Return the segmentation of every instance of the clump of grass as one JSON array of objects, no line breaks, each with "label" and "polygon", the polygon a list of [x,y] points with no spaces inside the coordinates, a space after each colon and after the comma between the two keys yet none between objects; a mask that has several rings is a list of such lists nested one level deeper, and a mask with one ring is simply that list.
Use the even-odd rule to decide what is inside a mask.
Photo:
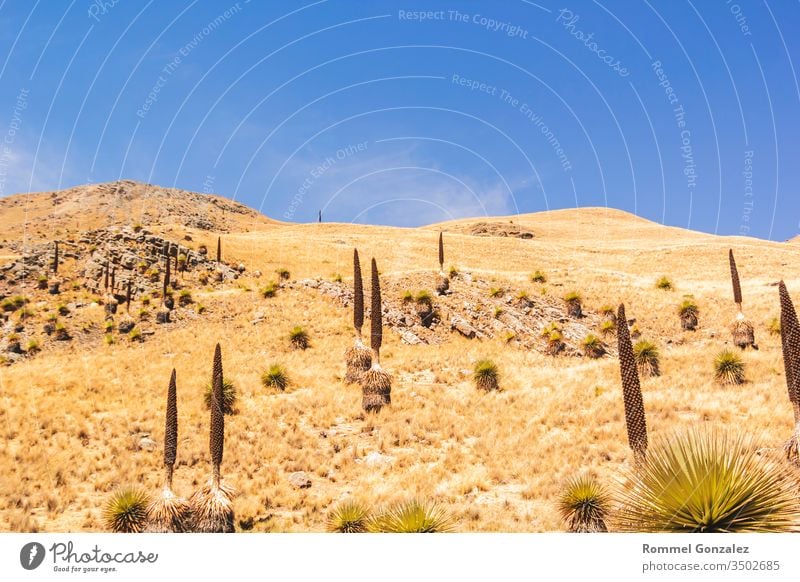
[{"label": "clump of grass", "polygon": [[115,339],[113,335],[114,334],[108,333],[104,335],[104,343],[107,345],[111,345],[115,344]]},{"label": "clump of grass", "polygon": [[767,325],[768,332],[773,336],[781,336],[781,326],[779,318],[772,318]]},{"label": "clump of grass", "polygon": [[269,282],[266,286],[261,289],[261,295],[265,298],[270,298],[274,297],[277,293],[278,287],[277,283],[273,282]]},{"label": "clump of grass", "polygon": [[615,334],[616,330],[616,322],[609,319],[601,321],[600,328],[600,332],[604,337],[609,336]]},{"label": "clump of grass", "polygon": [[545,350],[549,355],[556,356],[565,349],[565,345],[562,333],[557,329],[553,329],[548,332],[545,338],[546,344]]},{"label": "clump of grass", "polygon": [[341,283],[343,282],[343,278],[341,274],[339,273],[335,273],[332,277],[332,281],[336,283]]},{"label": "clump of grass", "polygon": [[482,359],[475,363],[473,374],[473,378],[477,388],[486,391],[499,390],[499,380],[500,374],[497,366],[492,360],[486,359]]},{"label": "clump of grass", "polygon": [[137,327],[135,327],[129,332],[128,337],[130,342],[138,342],[143,341],[143,336],[141,330]]},{"label": "clump of grass", "polygon": [[606,352],[604,344],[600,338],[593,334],[588,334],[582,341],[583,352],[589,357],[594,359],[602,357]]},{"label": "clump of grass", "polygon": [[30,339],[27,343],[25,347],[25,351],[30,354],[35,354],[41,350],[41,346],[38,340],[34,339]]},{"label": "clump of grass", "polygon": [[110,319],[109,319],[104,322],[104,328],[106,333],[109,333],[113,331],[114,327],[114,321]]},{"label": "clump of grass", "polygon": [[645,339],[641,339],[633,347],[633,352],[636,365],[638,371],[642,376],[653,377],[660,375],[660,354],[657,346],[653,343]]},{"label": "clump of grass", "polygon": [[306,350],[309,346],[310,341],[308,333],[300,326],[296,326],[290,331],[289,336],[290,342],[293,349]]},{"label": "clump of grass", "polygon": [[745,380],[745,364],[739,355],[729,350],[723,350],[717,354],[714,360],[714,369],[716,381],[722,384],[742,384]]},{"label": "clump of grass", "polygon": [[493,298],[497,298],[502,296],[503,294],[503,290],[504,289],[500,288],[491,287],[489,291],[489,296]]},{"label": "clump of grass", "polygon": [[[234,408],[238,397],[238,392],[233,382],[227,378],[223,378],[222,385],[222,406],[223,414],[230,415],[236,413]],[[206,408],[210,409],[213,397],[213,387],[211,383],[209,383],[205,386],[204,397],[204,401]]]},{"label": "clump of grass", "polygon": [[681,321],[682,329],[689,331],[693,331],[697,329],[699,310],[697,305],[692,299],[686,299],[679,305],[678,312]]},{"label": "clump of grass", "polygon": [[340,504],[328,515],[327,530],[334,533],[364,533],[368,531],[368,526],[370,519],[370,512],[366,507],[359,503],[351,501]]},{"label": "clump of grass", "polygon": [[185,307],[193,303],[192,293],[188,289],[184,289],[180,291],[178,299],[178,304]]},{"label": "clump of grass", "polygon": [[146,528],[148,520],[148,508],[150,501],[148,494],[137,488],[128,487],[115,492],[106,504],[103,513],[103,519],[108,530],[115,533],[140,533]]},{"label": "clump of grass", "polygon": [[547,279],[545,275],[542,271],[538,270],[536,270],[531,276],[531,281],[537,283],[544,283],[548,280]]},{"label": "clump of grass", "polygon": [[405,290],[401,296],[401,300],[404,304],[413,303],[415,299],[414,293],[413,292],[409,290]]},{"label": "clump of grass", "polygon": [[377,533],[440,533],[452,531],[455,525],[453,518],[442,508],[435,504],[427,503],[417,500],[412,500],[394,506],[384,513],[371,520],[369,527],[369,531]]},{"label": "clump of grass", "polygon": [[529,306],[531,303],[529,294],[525,290],[521,290],[515,295],[515,300],[518,306],[525,307]]},{"label": "clump of grass", "polygon": [[693,431],[674,435],[661,441],[649,451],[648,458],[630,478],[633,486],[621,492],[622,509],[617,517],[617,530],[633,532],[710,533],[781,532],[798,531],[797,479],[782,466],[757,453],[757,446],[752,438],[709,431]]},{"label": "clump of grass", "polygon": [[448,275],[450,279],[453,279],[459,276],[459,270],[455,265],[451,265],[449,268]]},{"label": "clump of grass", "polygon": [[582,298],[579,292],[573,291],[568,293],[564,297],[568,316],[574,318],[582,318]]},{"label": "clump of grass", "polygon": [[501,307],[495,307],[494,312],[494,318],[498,318],[499,317],[504,313],[504,309]]},{"label": "clump of grass", "polygon": [[283,391],[287,388],[290,383],[290,380],[284,368],[279,364],[271,364],[262,374],[261,380],[263,385],[267,388],[275,389]]},{"label": "clump of grass", "polygon": [[290,271],[284,268],[278,268],[275,272],[280,280],[288,280],[290,277]]},{"label": "clump of grass", "polygon": [[0,307],[3,311],[10,312],[16,311],[28,303],[28,299],[26,297],[19,295],[13,297],[4,299],[0,304]]},{"label": "clump of grass", "polygon": [[666,291],[670,291],[674,289],[674,286],[671,280],[666,276],[661,276],[656,282],[656,288],[662,290]]},{"label": "clump of grass", "polygon": [[605,489],[594,479],[586,476],[572,478],[567,484],[559,500],[558,507],[562,518],[568,525],[569,532],[580,533],[608,532],[606,520],[610,512],[611,499]]},{"label": "clump of grass", "polygon": [[433,299],[432,295],[429,291],[425,290],[420,290],[415,296],[414,300],[418,307],[422,307],[424,309],[432,309],[433,305]]}]

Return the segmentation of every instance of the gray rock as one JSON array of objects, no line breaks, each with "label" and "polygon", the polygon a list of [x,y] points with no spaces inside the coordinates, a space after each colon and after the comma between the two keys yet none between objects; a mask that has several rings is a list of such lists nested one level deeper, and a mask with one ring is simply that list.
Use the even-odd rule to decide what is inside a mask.
[{"label": "gray rock", "polygon": [[299,489],[303,489],[310,488],[312,484],[311,480],[305,472],[301,471],[290,474],[288,479],[290,484],[294,487]]}]

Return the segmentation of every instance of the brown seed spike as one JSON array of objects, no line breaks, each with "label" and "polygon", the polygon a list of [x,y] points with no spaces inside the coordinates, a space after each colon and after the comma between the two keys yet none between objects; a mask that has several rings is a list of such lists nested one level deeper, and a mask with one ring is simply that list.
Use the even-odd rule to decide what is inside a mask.
[{"label": "brown seed spike", "polygon": [[170,283],[171,275],[171,261],[167,257],[166,263],[166,267],[164,280],[162,294],[162,299],[166,299],[168,287]]},{"label": "brown seed spike", "polygon": [[439,234],[438,249],[439,257],[440,271],[443,272],[444,260],[443,237],[442,231]]},{"label": "brown seed spike", "polygon": [[130,304],[132,297],[132,279],[128,279],[126,293],[126,310],[130,312]]},{"label": "brown seed spike", "polygon": [[54,244],[55,244],[54,253],[54,257],[53,270],[54,274],[57,274],[59,265],[59,250],[58,241],[56,240]]},{"label": "brown seed spike", "polygon": [[378,364],[379,351],[382,344],[382,307],[380,285],[378,271],[375,259],[372,257],[371,268],[371,282],[372,286],[371,291],[371,347],[375,354],[375,360]]},{"label": "brown seed spike", "polygon": [[618,349],[622,383],[626,423],[629,444],[634,453],[636,462],[640,463],[644,460],[648,443],[645,415],[641,388],[631,342],[624,305],[620,304],[617,316]]},{"label": "brown seed spike", "polygon": [[178,433],[178,419],[176,391],[176,370],[173,368],[169,384],[167,400],[164,446],[164,462],[167,467],[173,467],[176,460]]},{"label": "brown seed spike", "polygon": [[784,282],[779,282],[781,339],[786,381],[790,402],[796,405],[800,404],[800,397],[798,393],[800,373],[800,326],[794,306]]},{"label": "brown seed spike", "polygon": [[734,297],[734,301],[741,311],[742,297],[741,287],[737,268],[732,249],[729,249],[729,259],[733,291]]},{"label": "brown seed spike", "polygon": [[217,254],[216,259],[217,263],[221,263],[221,237],[218,237],[217,248]]},{"label": "brown seed spike", "polygon": [[364,320],[364,306],[363,285],[360,265],[360,261],[357,249],[354,249],[354,326],[357,336],[360,338]]},{"label": "brown seed spike", "polygon": [[214,480],[216,485],[219,486],[219,469],[222,462],[224,443],[224,415],[222,406],[223,404],[223,374],[221,348],[217,343],[215,350],[212,377],[211,425],[210,438],[210,451],[214,468]]}]

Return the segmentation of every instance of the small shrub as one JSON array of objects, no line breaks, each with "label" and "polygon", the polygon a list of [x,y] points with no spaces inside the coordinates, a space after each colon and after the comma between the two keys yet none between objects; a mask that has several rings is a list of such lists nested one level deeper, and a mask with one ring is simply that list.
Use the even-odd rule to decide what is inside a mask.
[{"label": "small shrub", "polygon": [[41,347],[39,341],[35,339],[32,339],[27,342],[25,349],[26,353],[34,354],[40,351]]},{"label": "small shrub", "polygon": [[193,299],[191,293],[188,289],[185,289],[180,291],[178,300],[178,304],[185,307],[193,303]]},{"label": "small shrub", "polygon": [[537,283],[544,283],[548,280],[547,279],[545,275],[542,271],[538,270],[536,270],[531,276],[531,281]]},{"label": "small shrub", "polygon": [[577,291],[573,291],[566,294],[564,298],[567,308],[567,313],[570,317],[577,318],[582,318],[582,297]]},{"label": "small shrub", "polygon": [[[223,376],[223,389],[222,404],[223,414],[230,415],[234,414],[234,407],[237,400],[237,390],[233,382]],[[212,386],[209,382],[205,387],[204,398],[204,402],[207,409],[210,409],[212,400]]]},{"label": "small shrub", "polygon": [[306,350],[309,346],[309,337],[307,332],[300,326],[295,326],[290,332],[289,337],[292,348],[295,349]]},{"label": "small shrub", "polygon": [[338,283],[342,283],[343,279],[341,274],[339,273],[337,273],[333,275],[332,280],[333,282]]},{"label": "small shrub", "polygon": [[494,318],[498,318],[499,317],[504,313],[504,309],[500,307],[496,307],[494,310]]},{"label": "small shrub", "polygon": [[503,290],[504,289],[500,288],[491,287],[489,291],[489,296],[493,298],[497,298],[502,296],[503,294]]},{"label": "small shrub", "polygon": [[278,287],[275,282],[269,282],[266,286],[261,289],[261,295],[265,298],[270,298],[275,297]]},{"label": "small shrub", "polygon": [[673,290],[674,286],[670,279],[666,276],[662,276],[657,280],[656,284],[656,288],[667,291]]},{"label": "small shrub", "polygon": [[108,333],[104,336],[104,343],[107,345],[112,345],[115,343],[115,339],[113,335],[114,334]]},{"label": "small shrub", "polygon": [[615,322],[608,319],[605,320],[600,323],[600,331],[603,336],[609,336],[615,334],[616,330],[616,326]]},{"label": "small shrub", "polygon": [[695,330],[698,324],[698,319],[699,311],[698,307],[694,301],[690,299],[686,299],[679,305],[678,312],[681,320],[682,328],[686,330],[693,331]]},{"label": "small shrub", "polygon": [[413,292],[409,290],[405,290],[401,296],[401,300],[404,304],[413,303],[415,298]]},{"label": "small shrub", "polygon": [[724,350],[716,355],[714,362],[715,378],[720,384],[742,384],[745,380],[745,364],[739,355],[729,350]]},{"label": "small shrub", "polygon": [[114,328],[114,321],[112,320],[106,320],[104,323],[104,328],[106,333],[110,333]]},{"label": "small shrub", "polygon": [[495,363],[488,359],[482,359],[477,362],[474,367],[473,378],[477,388],[487,391],[498,390],[499,386],[499,372]]},{"label": "small shrub", "polygon": [[372,520],[369,525],[369,531],[379,533],[439,533],[451,531],[454,527],[454,522],[444,509],[434,504],[427,504],[420,501],[415,500],[396,505],[381,515]]},{"label": "small shrub", "polygon": [[288,386],[290,382],[287,374],[282,366],[278,364],[272,364],[262,375],[262,383],[267,388],[277,389],[281,391],[285,390]]},{"label": "small shrub", "polygon": [[151,302],[151,299],[149,295],[143,295],[140,300],[142,306],[149,306]]},{"label": "small shrub", "polygon": [[607,528],[605,521],[610,512],[611,499],[603,487],[594,479],[587,477],[577,477],[570,480],[567,484],[564,492],[559,499],[559,511],[563,520],[568,523],[569,532],[581,533],[606,532]]},{"label": "small shrub", "polygon": [[591,358],[601,358],[605,353],[605,348],[600,338],[593,334],[588,334],[582,342],[584,353]]},{"label": "small shrub", "polygon": [[422,306],[428,308],[432,308],[433,304],[433,299],[432,295],[429,291],[425,290],[420,290],[417,294],[414,299],[418,306]]},{"label": "small shrub", "polygon": [[648,340],[642,339],[637,342],[633,347],[634,357],[638,371],[642,376],[649,377],[660,376],[660,371],[659,367],[660,361],[660,355],[657,346]]},{"label": "small shrub", "polygon": [[797,480],[784,466],[757,452],[757,443],[750,437],[696,430],[669,436],[649,449],[643,465],[631,475],[632,487],[622,490],[621,509],[615,524],[620,531],[679,533],[741,533],[798,531]]},{"label": "small shrub", "polygon": [[137,327],[135,327],[129,332],[128,337],[130,342],[139,342],[143,341],[143,336],[141,330]]},{"label": "small shrub", "polygon": [[449,278],[452,279],[458,277],[459,273],[458,269],[455,265],[451,265],[449,269],[448,274]]},{"label": "small shrub", "polygon": [[290,277],[290,273],[287,269],[283,268],[280,268],[275,271],[278,276],[279,280],[288,280]]},{"label": "small shrub", "polygon": [[196,304],[196,308],[195,306],[196,311],[198,314],[202,314],[206,311],[206,307],[202,304]]},{"label": "small shrub", "polygon": [[148,513],[147,509],[150,502],[149,496],[142,490],[135,488],[125,488],[114,493],[104,509],[103,516],[107,529],[115,533],[140,533],[145,529],[148,519]]},{"label": "small shrub", "polygon": [[368,524],[370,520],[369,510],[362,505],[356,502],[350,501],[339,505],[330,513],[327,523],[327,531],[335,533],[364,533],[368,531]]},{"label": "small shrub", "polygon": [[770,335],[777,336],[781,336],[781,329],[780,320],[777,318],[772,318],[768,324],[768,331]]}]

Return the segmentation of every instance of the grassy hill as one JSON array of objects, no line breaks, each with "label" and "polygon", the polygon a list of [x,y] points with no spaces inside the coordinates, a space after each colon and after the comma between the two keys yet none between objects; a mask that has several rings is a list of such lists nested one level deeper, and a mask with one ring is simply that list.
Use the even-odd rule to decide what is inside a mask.
[{"label": "grassy hill", "polygon": [[[125,182],[0,199],[0,264],[23,257],[28,247],[73,238],[77,250],[63,261],[59,296],[36,288],[37,271],[1,285],[3,295],[27,297],[26,308],[6,312],[0,349],[7,347],[9,336],[40,342],[38,353],[23,353],[0,368],[0,471],[0,531],[102,531],[102,506],[117,487],[137,484],[154,494],[161,488],[165,395],[171,370],[176,368],[180,430],[174,490],[185,497],[209,478],[208,415],[203,396],[210,379],[214,344],[221,343],[225,376],[237,387],[236,413],[227,418],[223,478],[234,487],[237,528],[258,531],[323,531],[328,512],[343,500],[356,499],[375,507],[414,497],[436,501],[456,518],[458,531],[562,531],[556,502],[566,480],[577,474],[590,474],[612,487],[633,463],[626,439],[618,363],[612,355],[596,359],[578,356],[579,338],[567,338],[574,349],[553,357],[540,350],[539,331],[554,320],[574,334],[599,331],[601,307],[624,302],[640,333],[660,348],[662,375],[642,382],[651,440],[699,424],[754,432],[764,450],[778,454],[793,425],[783,374],[779,337],[768,332],[769,321],[778,316],[777,281],[783,278],[794,296],[800,298],[800,255],[795,244],[708,235],[655,224],[620,211],[593,208],[451,222],[414,229],[338,224],[281,224],[224,199]],[[106,294],[86,286],[86,266],[104,247],[79,242],[84,231],[112,225],[112,233],[133,233],[137,225],[199,253],[203,244],[211,256],[221,235],[224,262],[243,271],[235,278],[203,281],[204,265],[180,274],[178,286],[191,294],[191,303],[175,308],[170,324],[157,325],[151,316],[160,300],[154,292],[136,294],[130,312],[145,341],[134,341],[117,329],[127,310],[121,304],[106,332]],[[388,324],[380,361],[393,376],[392,405],[374,416],[362,413],[360,387],[343,383],[343,353],[352,343],[351,312],[347,306],[355,246],[364,265],[377,258],[386,307],[413,321],[414,311],[401,300],[405,292],[431,291],[439,316],[432,330]],[[735,315],[727,259],[728,248],[734,249],[742,279],[745,312],[755,324],[759,351],[745,351],[747,383],[723,388],[713,381],[713,356],[731,344],[729,327]],[[481,358],[490,358],[499,366],[501,392],[476,391],[471,368]],[[437,237],[444,231],[446,270],[455,267],[448,297],[433,294],[438,274]],[[700,306],[698,331],[682,332],[676,306],[688,295]],[[283,365],[291,381],[285,392],[263,387],[260,376],[273,362]],[[451,328],[452,317],[473,314],[486,333],[470,340]],[[574,290],[582,295],[585,317],[576,323],[561,313],[564,295]],[[42,328],[54,315],[71,331],[72,340],[55,342]],[[300,324],[311,336],[308,350],[292,350],[288,333]],[[402,333],[416,330],[424,342],[410,346]],[[674,289],[657,289],[655,281],[666,275]],[[278,289],[272,298],[261,293],[272,281]],[[545,275],[545,283],[530,280],[536,270]],[[523,290],[532,306],[518,305]]]}]

